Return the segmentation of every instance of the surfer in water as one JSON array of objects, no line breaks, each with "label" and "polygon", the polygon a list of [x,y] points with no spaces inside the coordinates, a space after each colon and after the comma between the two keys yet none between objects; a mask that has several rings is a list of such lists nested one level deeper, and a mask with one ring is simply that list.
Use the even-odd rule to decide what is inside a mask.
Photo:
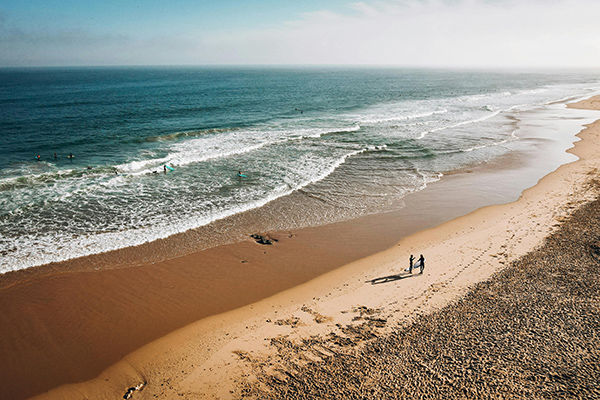
[{"label": "surfer in water", "polygon": [[166,164],[163,166],[164,174],[168,173],[167,172],[167,169]]},{"label": "surfer in water", "polygon": [[71,160],[75,157],[74,156],[72,153],[68,153],[70,154],[66,157]]},{"label": "surfer in water", "polygon": [[420,274],[422,274],[424,270],[425,266],[425,259],[423,255],[421,254],[418,261],[419,261],[420,265]]},{"label": "surfer in water", "polygon": [[36,155],[35,157],[37,161],[41,161],[41,155],[37,154]]}]

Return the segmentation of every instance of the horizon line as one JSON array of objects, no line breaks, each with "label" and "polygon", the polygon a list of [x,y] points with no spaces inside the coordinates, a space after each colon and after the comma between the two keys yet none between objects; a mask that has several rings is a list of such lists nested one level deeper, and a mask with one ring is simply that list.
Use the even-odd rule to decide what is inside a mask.
[{"label": "horizon line", "polygon": [[302,63],[295,64],[287,63],[272,63],[266,64],[262,63],[249,63],[245,64],[239,63],[209,63],[205,64],[95,64],[75,65],[71,64],[59,65],[0,65],[0,69],[55,69],[66,68],[70,69],[83,68],[186,68],[247,67],[271,67],[275,68],[296,67],[322,67],[363,68],[367,67],[376,68],[431,69],[456,70],[546,70],[599,70],[600,66],[574,66],[570,65],[558,66],[545,66],[523,65],[501,66],[469,65],[429,65],[395,64],[380,64],[358,63],[354,64]]}]

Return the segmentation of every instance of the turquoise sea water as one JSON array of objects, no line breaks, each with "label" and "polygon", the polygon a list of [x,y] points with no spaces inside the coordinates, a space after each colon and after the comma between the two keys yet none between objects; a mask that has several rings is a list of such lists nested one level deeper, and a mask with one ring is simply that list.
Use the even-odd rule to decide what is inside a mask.
[{"label": "turquoise sea water", "polygon": [[[580,72],[553,73],[422,70],[371,68],[147,68],[0,69],[0,273],[141,243],[206,224],[220,218],[264,205],[272,200],[300,190],[337,208],[342,216],[350,217],[394,208],[406,193],[420,189],[450,171],[484,162],[519,148],[518,113],[560,100],[588,96],[600,90],[598,75]],[[175,169],[164,174],[164,164]],[[241,170],[248,178],[239,178],[236,173]]]}]

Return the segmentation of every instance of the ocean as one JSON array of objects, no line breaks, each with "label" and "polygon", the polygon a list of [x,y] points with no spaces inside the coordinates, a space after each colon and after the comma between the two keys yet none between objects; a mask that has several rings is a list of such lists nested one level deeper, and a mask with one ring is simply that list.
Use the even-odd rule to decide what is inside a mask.
[{"label": "ocean", "polygon": [[440,70],[388,68],[294,67],[167,67],[91,68],[64,68],[0,69],[0,273],[136,245],[198,227],[232,215],[257,208],[298,191],[328,206],[325,213],[318,207],[306,207],[306,226],[402,208],[402,197],[422,189],[450,172],[482,164],[527,146],[519,137],[519,114],[600,92],[599,75],[585,72],[541,72]]}]

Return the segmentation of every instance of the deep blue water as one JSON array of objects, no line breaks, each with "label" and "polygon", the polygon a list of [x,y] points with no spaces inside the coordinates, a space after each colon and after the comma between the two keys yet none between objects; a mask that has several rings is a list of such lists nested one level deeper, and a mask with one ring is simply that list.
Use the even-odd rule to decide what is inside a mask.
[{"label": "deep blue water", "polygon": [[[417,190],[451,170],[483,162],[518,147],[514,114],[564,98],[590,95],[600,88],[597,75],[578,72],[552,73],[345,68],[144,68],[2,69],[0,77],[0,272],[135,244],[199,226],[231,214],[261,206],[271,200],[301,189],[339,208],[347,216],[393,208],[406,193]],[[242,170],[249,178],[238,179],[237,171]],[[165,163],[175,170],[164,175]]]}]

